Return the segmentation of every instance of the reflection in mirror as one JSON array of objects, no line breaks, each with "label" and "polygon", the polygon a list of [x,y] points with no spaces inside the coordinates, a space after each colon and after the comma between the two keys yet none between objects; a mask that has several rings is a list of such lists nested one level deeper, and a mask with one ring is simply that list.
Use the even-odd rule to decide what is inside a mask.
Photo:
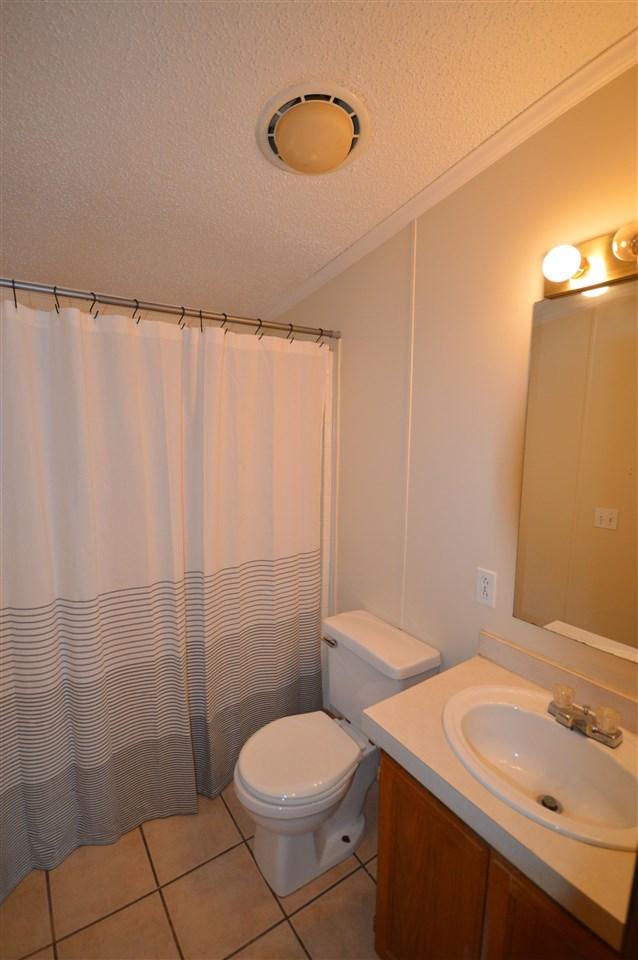
[{"label": "reflection in mirror", "polygon": [[515,617],[638,661],[637,470],[638,391],[637,386],[638,337],[637,280],[610,287],[596,297],[579,294],[538,302],[534,309],[514,613]]}]

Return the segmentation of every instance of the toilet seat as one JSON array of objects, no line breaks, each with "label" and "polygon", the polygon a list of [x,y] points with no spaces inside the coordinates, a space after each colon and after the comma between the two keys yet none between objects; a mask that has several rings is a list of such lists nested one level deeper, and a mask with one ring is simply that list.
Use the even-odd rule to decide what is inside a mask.
[{"label": "toilet seat", "polygon": [[234,775],[235,792],[246,809],[255,817],[261,816],[273,820],[291,821],[298,819],[309,818],[322,813],[337,804],[347,791],[353,775],[349,774],[332,790],[317,797],[308,798],[305,802],[292,804],[274,799],[264,800],[257,796],[245,782],[236,767]]},{"label": "toilet seat", "polygon": [[361,747],[338,724],[322,711],[291,716],[271,722],[259,730],[243,746],[237,764],[237,770],[244,788],[256,799],[266,804],[290,808],[319,804],[330,801],[348,782],[360,759]]}]

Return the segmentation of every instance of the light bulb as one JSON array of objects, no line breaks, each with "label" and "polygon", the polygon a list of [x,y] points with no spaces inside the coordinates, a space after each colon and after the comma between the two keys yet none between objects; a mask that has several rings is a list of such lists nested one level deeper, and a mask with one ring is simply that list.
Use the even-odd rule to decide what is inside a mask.
[{"label": "light bulb", "polygon": [[615,257],[619,260],[627,262],[635,261],[638,257],[638,222],[634,221],[624,225],[616,231],[612,239],[612,250]]},{"label": "light bulb", "polygon": [[576,246],[563,244],[552,248],[543,259],[542,268],[543,275],[552,282],[563,282],[583,273],[586,262]]}]

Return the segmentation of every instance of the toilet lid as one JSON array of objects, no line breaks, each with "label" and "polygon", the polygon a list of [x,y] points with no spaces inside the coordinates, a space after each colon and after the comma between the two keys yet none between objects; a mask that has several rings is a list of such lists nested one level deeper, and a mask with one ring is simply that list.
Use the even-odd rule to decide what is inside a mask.
[{"label": "toilet lid", "polygon": [[294,805],[316,797],[339,785],[356,766],[361,753],[359,745],[341,729],[339,725],[322,711],[284,717],[269,723],[254,734],[243,746],[238,761],[239,773],[246,786],[258,796],[267,801]]}]

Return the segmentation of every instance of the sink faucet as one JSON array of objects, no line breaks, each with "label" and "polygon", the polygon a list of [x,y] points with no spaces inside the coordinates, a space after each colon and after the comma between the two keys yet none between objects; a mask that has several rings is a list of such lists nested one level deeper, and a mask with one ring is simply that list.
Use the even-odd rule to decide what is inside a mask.
[{"label": "sink faucet", "polygon": [[574,702],[575,690],[570,686],[563,684],[553,684],[553,698],[548,707],[548,713],[564,726],[577,731],[610,747],[617,748],[623,741],[623,732],[618,726],[620,716],[617,711],[609,707],[600,707],[595,711],[586,705],[580,706]]}]

